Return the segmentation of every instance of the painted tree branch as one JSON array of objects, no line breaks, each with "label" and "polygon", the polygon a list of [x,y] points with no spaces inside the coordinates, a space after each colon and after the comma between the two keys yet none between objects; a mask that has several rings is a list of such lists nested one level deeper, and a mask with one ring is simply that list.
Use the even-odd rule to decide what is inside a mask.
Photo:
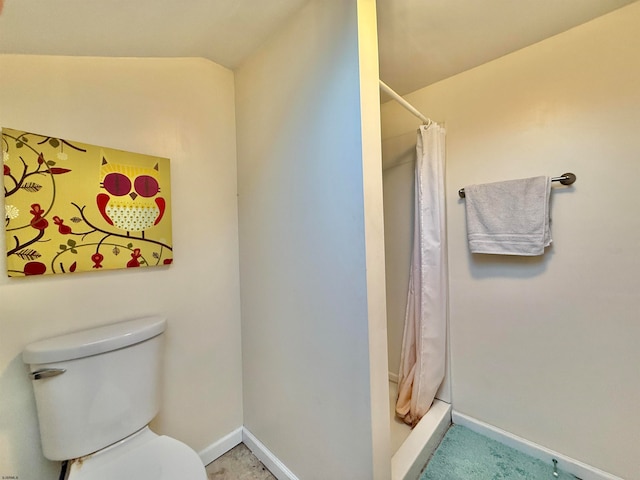
[{"label": "painted tree branch", "polygon": [[92,224],[86,217],[84,213],[85,206],[81,207],[75,203],[72,202],[72,205],[78,209],[81,217],[86,224],[91,228],[98,232],[102,232],[108,236],[113,236],[126,239],[133,240],[138,240],[158,245],[172,251],[172,247],[171,246],[156,240],[146,238],[142,236],[138,237],[111,232],[100,228]]},{"label": "painted tree branch", "polygon": [[20,244],[18,239],[15,235],[14,238],[16,240],[17,246],[13,249],[9,250],[7,253],[7,257],[28,246],[40,240],[44,235],[45,230],[44,229],[39,231],[38,235],[32,239],[28,241],[23,244]]}]

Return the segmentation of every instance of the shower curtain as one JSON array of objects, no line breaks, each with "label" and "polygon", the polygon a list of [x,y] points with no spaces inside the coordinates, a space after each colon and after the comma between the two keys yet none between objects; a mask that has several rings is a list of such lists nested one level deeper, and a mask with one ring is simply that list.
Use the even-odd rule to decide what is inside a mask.
[{"label": "shower curtain", "polygon": [[415,206],[413,247],[399,376],[396,412],[407,424],[415,426],[430,407],[445,376],[446,326],[448,294],[446,251],[445,201],[444,192],[445,128],[434,123],[420,127],[417,140],[417,157],[415,173]]}]

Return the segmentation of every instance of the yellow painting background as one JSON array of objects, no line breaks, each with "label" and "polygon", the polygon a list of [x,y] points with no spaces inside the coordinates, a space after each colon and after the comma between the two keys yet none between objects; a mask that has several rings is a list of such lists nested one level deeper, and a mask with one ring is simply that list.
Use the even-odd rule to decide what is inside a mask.
[{"label": "yellow painting background", "polygon": [[[15,276],[74,272],[162,265],[170,264],[173,258],[171,228],[171,200],[169,159],[134,153],[5,128],[2,133],[5,198],[5,221],[8,276]],[[119,179],[129,178],[132,194],[115,196],[105,189],[103,173],[120,173]],[[137,185],[133,177],[142,173],[146,182],[139,185],[160,185],[156,195],[145,197],[134,192]],[[152,218],[163,215],[156,225],[136,222],[130,216],[140,214]],[[114,186],[121,190],[127,187],[126,181],[116,183],[112,177],[108,182],[112,192]],[[98,204],[99,194],[104,199],[102,212]]]}]

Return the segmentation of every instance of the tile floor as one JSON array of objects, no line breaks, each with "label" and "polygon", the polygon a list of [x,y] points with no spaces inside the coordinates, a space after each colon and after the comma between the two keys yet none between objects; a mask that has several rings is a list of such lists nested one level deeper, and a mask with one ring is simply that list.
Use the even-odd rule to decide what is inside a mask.
[{"label": "tile floor", "polygon": [[269,470],[257,459],[245,445],[241,443],[217,459],[206,467],[209,480],[276,480]]}]

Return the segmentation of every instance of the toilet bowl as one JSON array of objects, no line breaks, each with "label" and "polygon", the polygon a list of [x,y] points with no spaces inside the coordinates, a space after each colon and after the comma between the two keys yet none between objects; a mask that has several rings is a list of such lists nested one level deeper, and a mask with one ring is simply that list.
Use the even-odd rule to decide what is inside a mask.
[{"label": "toilet bowl", "polygon": [[207,475],[200,457],[191,448],[175,439],[155,433],[147,426],[159,411],[162,349],[166,320],[161,317],[147,317],[75,332],[29,344],[23,351],[23,361],[29,365],[36,404],[43,455],[50,460],[69,460],[65,480],[206,480]]},{"label": "toilet bowl", "polygon": [[155,434],[147,426],[118,443],[88,456],[73,460],[69,465],[66,480],[176,480],[183,479],[206,480],[206,475],[199,457],[195,452],[184,444],[172,438]]}]

